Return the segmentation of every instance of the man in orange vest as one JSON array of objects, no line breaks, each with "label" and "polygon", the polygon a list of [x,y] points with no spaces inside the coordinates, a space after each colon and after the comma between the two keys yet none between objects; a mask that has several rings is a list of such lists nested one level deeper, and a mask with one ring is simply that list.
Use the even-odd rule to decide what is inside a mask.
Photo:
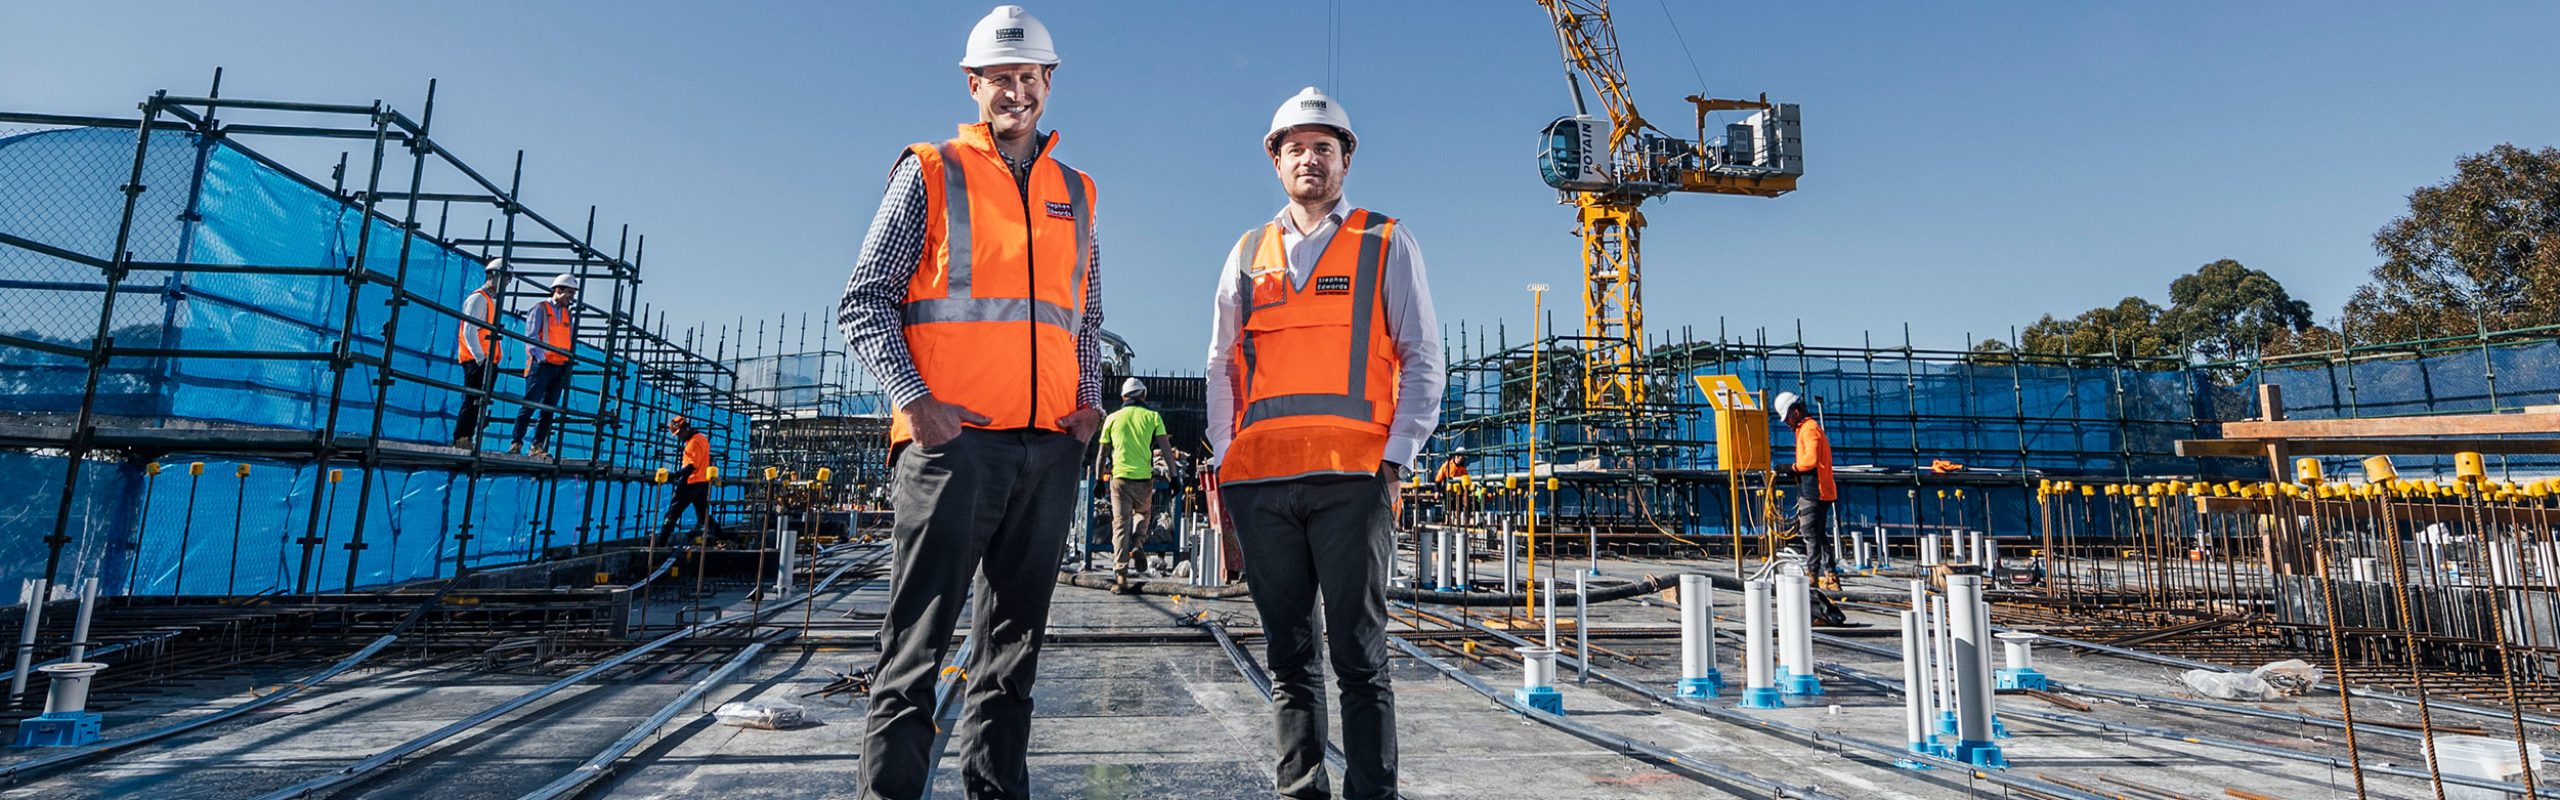
[{"label": "man in orange vest", "polygon": [[[529,334],[539,342],[526,345],[525,404],[521,404],[511,442],[506,451],[510,455],[518,452],[528,425],[533,424],[533,442],[530,454],[537,458],[549,456],[548,445],[555,415],[551,408],[537,409],[534,403],[557,407],[569,380],[575,337],[575,305],[578,289],[575,277],[563,272],[550,281],[551,297],[534,305],[528,321]],[[534,422],[538,410],[539,423]]]},{"label": "man in orange vest", "polygon": [[671,418],[665,427],[680,443],[680,467],[669,474],[669,480],[677,484],[658,536],[663,541],[672,533],[687,508],[694,512],[698,542],[706,542],[719,534],[719,529],[711,514],[709,495],[712,477],[711,448],[706,434],[692,427],[686,417],[679,415]]},{"label": "man in orange vest", "polygon": [[[973,608],[974,645],[965,669],[966,710],[954,731],[961,753],[961,783],[971,798],[1025,798],[1031,793],[1026,762],[1037,662],[1085,450],[1101,423],[1100,306],[1094,182],[1051,156],[1061,136],[1038,130],[1059,60],[1045,25],[1018,6],[999,6],[972,28],[960,63],[981,117],[948,141],[913,145],[897,160],[841,301],[838,322],[855,351],[895,405],[891,438],[894,561],[858,776],[864,795],[900,800],[921,796],[932,776],[937,680],[963,603]],[[973,577],[984,589],[969,599]]]},{"label": "man in orange vest", "polygon": [[1786,469],[1796,480],[1796,532],[1807,553],[1806,571],[1818,588],[1834,591],[1840,589],[1830,516],[1837,494],[1830,444],[1820,420],[1808,412],[1800,397],[1792,392],[1780,392],[1773,401],[1773,409],[1794,434],[1793,461]]},{"label": "man in orange vest", "polygon": [[462,304],[463,320],[458,323],[456,357],[461,365],[466,389],[454,432],[453,446],[469,450],[476,446],[501,366],[502,358],[499,295],[503,288],[506,266],[504,258],[492,258],[483,265],[484,283],[467,297]]},{"label": "man in orange vest", "polygon": [[1281,105],[1263,142],[1290,203],[1270,221],[1246,232],[1226,260],[1215,297],[1208,367],[1208,429],[1226,510],[1242,546],[1246,578],[1263,626],[1268,664],[1274,675],[1277,794],[1289,798],[1332,798],[1325,767],[1326,705],[1318,665],[1317,613],[1341,696],[1346,799],[1390,798],[1396,794],[1398,754],[1385,632],[1384,589],[1392,561],[1394,487],[1436,427],[1446,377],[1422,257],[1400,221],[1344,202],[1342,185],[1358,141],[1340,104],[1311,86]]}]

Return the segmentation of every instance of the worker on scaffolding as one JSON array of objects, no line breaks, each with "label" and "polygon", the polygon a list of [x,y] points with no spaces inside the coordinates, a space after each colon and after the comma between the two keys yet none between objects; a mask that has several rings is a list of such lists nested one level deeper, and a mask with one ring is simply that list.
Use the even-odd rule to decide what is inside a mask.
[{"label": "worker on scaffolding", "polygon": [[465,391],[452,439],[455,448],[470,449],[476,447],[502,365],[501,331],[499,294],[502,290],[507,268],[504,258],[491,258],[482,265],[484,283],[464,299],[462,307],[463,320],[458,323],[456,356],[462,368]]},{"label": "worker on scaffolding", "polygon": [[1818,588],[1834,592],[1840,588],[1835,552],[1831,536],[1831,510],[1837,498],[1831,447],[1821,422],[1810,413],[1798,394],[1781,391],[1774,400],[1773,409],[1794,434],[1793,463],[1786,468],[1796,482],[1795,531],[1806,553],[1806,571]]},{"label": "worker on scaffolding", "polygon": [[1027,762],[1034,684],[1059,560],[1075,507],[1084,448],[1100,426],[1102,316],[1093,181],[1051,157],[1060,136],[1038,130],[1059,61],[1047,28],[1018,5],[996,7],[970,31],[961,64],[980,118],[948,141],[913,145],[896,161],[840,303],[838,326],[896,406],[891,432],[893,562],[858,779],[864,795],[903,800],[923,796],[933,776],[937,735],[935,688],[962,607],[974,608],[963,715],[954,730],[961,754],[961,784],[971,797],[1030,797]]},{"label": "worker on scaffolding", "polygon": [[1468,460],[1469,456],[1466,447],[1457,447],[1441,463],[1434,476],[1433,481],[1444,486],[1453,481],[1457,481],[1469,476]]},{"label": "worker on scaffolding", "polygon": [[707,434],[693,427],[688,418],[678,415],[670,418],[665,428],[680,444],[680,465],[667,479],[677,485],[658,534],[659,540],[664,541],[671,535],[686,510],[692,510],[695,519],[696,544],[708,543],[719,536],[719,528],[711,513],[709,491],[713,477],[710,445]]},{"label": "worker on scaffolding", "polygon": [[1409,232],[1396,220],[1343,200],[1344,181],[1358,141],[1340,104],[1311,86],[1281,104],[1263,141],[1289,202],[1273,219],[1246,232],[1227,258],[1216,289],[1207,373],[1209,433],[1225,508],[1242,547],[1247,582],[1264,630],[1267,662],[1273,672],[1277,794],[1291,799],[1332,797],[1324,764],[1328,715],[1317,660],[1320,630],[1341,693],[1346,799],[1388,798],[1396,794],[1398,750],[1385,635],[1385,586],[1393,557],[1394,488],[1436,427],[1446,378],[1422,257]]},{"label": "worker on scaffolding", "polygon": [[1144,405],[1148,387],[1139,378],[1129,377],[1121,388],[1122,406],[1103,421],[1093,469],[1098,478],[1109,481],[1114,560],[1114,594],[1128,593],[1127,575],[1142,556],[1141,551],[1151,527],[1157,460],[1169,468],[1178,461],[1160,414]]},{"label": "worker on scaffolding", "polygon": [[575,306],[579,290],[577,280],[572,274],[562,273],[550,280],[550,297],[536,304],[530,313],[528,327],[536,341],[527,344],[524,396],[507,453],[518,454],[528,425],[532,425],[533,439],[530,455],[538,458],[550,456],[548,447],[558,405],[568,384],[575,337]]}]

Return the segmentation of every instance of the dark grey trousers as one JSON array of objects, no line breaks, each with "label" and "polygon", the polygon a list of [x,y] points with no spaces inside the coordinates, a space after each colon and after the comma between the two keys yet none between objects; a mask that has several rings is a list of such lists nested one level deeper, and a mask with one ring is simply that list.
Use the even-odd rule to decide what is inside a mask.
[{"label": "dark grey trousers", "polygon": [[899,800],[920,797],[932,776],[934,690],[960,613],[975,579],[974,649],[967,665],[966,709],[953,733],[960,750],[962,783],[969,798],[1028,798],[1026,758],[1038,657],[1075,494],[1083,447],[1068,435],[1048,431],[968,429],[940,447],[904,446],[892,465],[893,545],[890,600],[879,638],[882,652],[870,698],[859,778],[865,796]]},{"label": "dark grey trousers", "polygon": [[1226,487],[1221,490],[1242,547],[1247,581],[1264,629],[1267,663],[1273,672],[1278,749],[1275,781],[1281,798],[1332,798],[1323,762],[1327,723],[1326,705],[1316,661],[1318,642],[1326,644],[1341,696],[1346,799],[1393,798],[1398,761],[1393,694],[1388,669],[1384,589],[1393,553],[1390,487],[1378,477],[1341,480],[1305,480]]}]

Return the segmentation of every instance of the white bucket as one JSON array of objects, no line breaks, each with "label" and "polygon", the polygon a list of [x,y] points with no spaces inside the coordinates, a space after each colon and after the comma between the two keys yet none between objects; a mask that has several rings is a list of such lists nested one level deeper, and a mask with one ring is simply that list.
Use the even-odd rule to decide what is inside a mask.
[{"label": "white bucket", "polygon": [[[2439,735],[2434,742],[2437,765],[2443,774],[2514,783],[2519,781],[2525,766],[2518,763],[2516,743],[2510,739],[2461,735]],[[2502,791],[2446,783],[2443,788],[2446,800],[2506,800],[2512,795]],[[2531,767],[2539,774],[2544,755],[2539,745],[2528,745]]]}]

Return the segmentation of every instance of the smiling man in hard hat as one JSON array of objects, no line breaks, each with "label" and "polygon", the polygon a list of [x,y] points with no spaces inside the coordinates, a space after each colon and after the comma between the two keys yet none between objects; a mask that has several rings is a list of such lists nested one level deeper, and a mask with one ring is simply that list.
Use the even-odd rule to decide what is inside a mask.
[{"label": "smiling man in hard hat", "polygon": [[1792,392],[1779,392],[1771,408],[1793,432],[1793,463],[1786,468],[1796,481],[1796,532],[1807,553],[1806,571],[1819,588],[1836,591],[1840,588],[1831,534],[1830,513],[1837,496],[1830,444],[1820,420],[1810,413],[1800,397]]},{"label": "smiling man in hard hat", "polygon": [[1436,427],[1444,384],[1443,361],[1422,258],[1408,231],[1396,219],[1345,202],[1342,188],[1359,141],[1341,105],[1311,86],[1280,105],[1262,141],[1289,203],[1269,221],[1247,231],[1227,257],[1215,293],[1208,365],[1209,435],[1226,508],[1242,545],[1247,581],[1264,629],[1267,661],[1274,674],[1277,793],[1288,798],[1332,798],[1324,765],[1327,710],[1316,657],[1323,644],[1340,688],[1346,798],[1394,797],[1398,757],[1385,632],[1384,588],[1393,550],[1392,499],[1396,484]]},{"label": "smiling man in hard hat", "polygon": [[535,404],[557,407],[569,382],[575,337],[575,304],[579,289],[577,280],[572,274],[562,273],[550,280],[551,296],[535,305],[529,316],[528,331],[537,341],[526,345],[525,403],[521,404],[508,453],[518,452],[528,426],[532,425],[533,439],[530,454],[536,457],[547,457],[555,413],[551,408],[537,408]]},{"label": "smiling man in hard hat", "polygon": [[1130,376],[1121,387],[1122,406],[1104,421],[1093,471],[1109,482],[1114,553],[1114,593],[1127,593],[1127,576],[1140,555],[1152,516],[1155,459],[1160,458],[1169,466],[1177,462],[1161,415],[1144,404],[1148,389],[1142,380]]},{"label": "smiling man in hard hat", "polygon": [[[932,777],[936,680],[963,604],[974,608],[965,713],[956,727],[963,787],[971,798],[1024,798],[1030,793],[1026,762],[1037,661],[1060,557],[1075,500],[1083,450],[1100,425],[1100,278],[1094,228],[1095,183],[1051,156],[1061,137],[1038,130],[1059,60],[1044,24],[1018,6],[997,6],[968,35],[960,65],[980,117],[947,142],[914,144],[898,157],[840,303],[839,326],[896,407],[891,433],[894,558],[859,775],[865,795],[901,800],[921,796]],[[979,596],[969,599],[972,578],[982,578]]]}]

